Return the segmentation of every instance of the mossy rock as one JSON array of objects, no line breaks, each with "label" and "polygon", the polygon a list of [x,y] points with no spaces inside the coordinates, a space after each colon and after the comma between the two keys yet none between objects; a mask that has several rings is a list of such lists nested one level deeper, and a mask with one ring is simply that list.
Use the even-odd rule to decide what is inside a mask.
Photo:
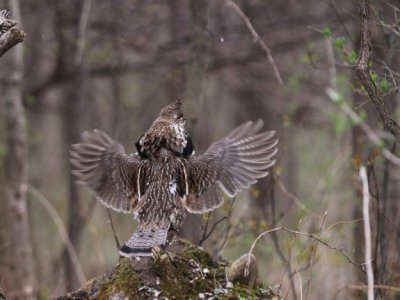
[{"label": "mossy rock", "polygon": [[155,258],[143,257],[139,260],[123,258],[112,271],[88,282],[77,291],[58,298],[59,299],[111,299],[115,300],[124,299],[226,299],[280,299],[270,288],[265,289],[260,284],[251,289],[239,283],[233,284],[226,280],[226,269],[230,264],[225,260],[212,258],[208,252],[201,248],[181,239],[174,239],[166,248],[155,253]]}]

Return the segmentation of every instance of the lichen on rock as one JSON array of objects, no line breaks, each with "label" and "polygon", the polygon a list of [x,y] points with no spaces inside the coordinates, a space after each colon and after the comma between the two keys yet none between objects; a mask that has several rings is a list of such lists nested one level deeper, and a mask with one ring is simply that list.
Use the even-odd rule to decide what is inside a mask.
[{"label": "lichen on rock", "polygon": [[126,299],[233,299],[280,299],[271,288],[263,288],[261,284],[256,284],[252,289],[240,283],[232,283],[227,280],[226,273],[229,263],[221,258],[213,258],[202,248],[181,239],[174,239],[167,247],[154,253],[154,258],[141,256],[140,260],[126,258],[122,258],[114,269],[110,272],[91,280],[78,290],[57,299],[111,299],[115,300]]}]

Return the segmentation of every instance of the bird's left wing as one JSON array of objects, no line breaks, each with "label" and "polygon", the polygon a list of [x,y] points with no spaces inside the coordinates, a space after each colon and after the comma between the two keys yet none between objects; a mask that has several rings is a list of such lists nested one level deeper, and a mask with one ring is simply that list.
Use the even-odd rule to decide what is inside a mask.
[{"label": "bird's left wing", "polygon": [[204,154],[198,157],[192,156],[186,160],[186,171],[188,192],[182,203],[188,211],[194,213],[200,213],[212,210],[219,206],[223,203],[222,191],[230,197],[234,196],[239,192],[247,188],[259,179],[268,175],[268,170],[275,162],[274,157],[277,152],[277,146],[278,140],[274,138],[275,132],[271,131],[259,132],[263,125],[263,121],[259,120],[255,122],[249,121],[243,124],[232,131],[224,138],[212,144]]},{"label": "bird's left wing", "polygon": [[140,167],[140,160],[137,155],[127,155],[123,146],[116,142],[103,132],[98,130],[84,132],[82,135],[82,143],[72,145],[71,153],[71,162],[75,169],[71,172],[78,178],[77,183],[87,186],[90,189],[96,194],[98,200],[107,207],[119,212],[130,213],[137,202],[138,195],[137,188],[137,180]]}]

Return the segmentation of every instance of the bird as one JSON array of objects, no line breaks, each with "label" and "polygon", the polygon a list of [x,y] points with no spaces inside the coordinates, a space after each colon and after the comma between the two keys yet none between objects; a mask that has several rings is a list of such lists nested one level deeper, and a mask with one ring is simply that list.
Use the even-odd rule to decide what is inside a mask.
[{"label": "bird", "polygon": [[180,100],[178,99],[161,110],[158,117],[152,124],[149,130],[135,143],[138,153],[144,158],[153,158],[161,155],[163,148],[174,153],[174,154],[179,156],[188,157],[194,153],[193,144],[190,136],[186,131],[184,126],[186,122],[181,108],[182,104]]},{"label": "bird", "polygon": [[162,109],[158,117],[136,143],[137,152],[127,154],[123,145],[113,140],[109,135],[97,129],[82,133],[82,142],[72,145],[70,152],[70,158],[73,168],[72,172],[77,178],[77,183],[85,186],[91,190],[102,204],[114,211],[133,214],[138,224],[131,237],[119,250],[119,254],[124,257],[152,256],[152,249],[166,245],[169,241],[168,231],[179,232],[187,213],[200,214],[214,210],[223,204],[225,195],[232,197],[269,174],[269,170],[276,162],[275,157],[278,151],[278,142],[274,130],[262,131],[264,122],[260,119],[256,121],[247,121],[230,132],[223,138],[211,144],[202,155],[195,154],[191,140],[184,127],[185,123],[180,101],[175,101]]}]

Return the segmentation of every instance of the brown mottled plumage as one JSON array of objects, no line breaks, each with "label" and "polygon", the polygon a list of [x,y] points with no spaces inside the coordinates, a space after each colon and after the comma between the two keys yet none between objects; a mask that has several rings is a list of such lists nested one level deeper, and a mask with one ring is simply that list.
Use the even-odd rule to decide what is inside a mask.
[{"label": "brown mottled plumage", "polygon": [[136,144],[137,149],[139,154],[143,157],[153,158],[162,155],[161,149],[166,149],[178,156],[188,157],[192,154],[193,150],[192,142],[184,127],[185,121],[181,108],[181,103],[179,99],[161,110],[159,116],[152,124],[150,128],[139,140]]},{"label": "brown mottled plumage", "polygon": [[168,230],[172,229],[179,230],[188,211],[192,213],[201,213],[213,210],[223,204],[223,193],[231,197],[253,184],[259,179],[268,175],[268,170],[276,162],[273,158],[277,152],[277,141],[274,137],[275,131],[260,132],[264,122],[260,120],[255,122],[249,121],[236,128],[224,138],[211,145],[205,153],[199,156],[192,155],[193,147],[188,145],[190,138],[184,128],[184,119],[180,107],[180,102],[174,102],[163,109],[157,119],[137,143],[138,153],[127,155],[122,145],[114,141],[106,134],[98,130],[82,133],[83,142],[72,146],[71,161],[75,168],[73,172],[78,178],[78,182],[90,188],[104,205],[117,211],[127,213],[133,213],[139,224],[133,235],[120,250],[122,256],[145,256],[151,254],[151,249],[156,245],[166,244]]}]

